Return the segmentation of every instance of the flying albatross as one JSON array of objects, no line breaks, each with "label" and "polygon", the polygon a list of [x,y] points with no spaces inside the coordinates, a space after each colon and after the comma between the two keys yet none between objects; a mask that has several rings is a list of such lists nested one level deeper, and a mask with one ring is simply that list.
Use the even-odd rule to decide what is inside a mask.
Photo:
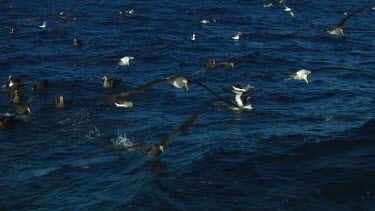
[{"label": "flying albatross", "polygon": [[38,95],[35,95],[28,100],[27,104],[23,105],[24,106],[19,106],[7,104],[0,104],[0,106],[4,106],[16,108],[15,113],[14,111],[14,115],[18,115],[20,116],[29,114],[31,112],[30,105],[32,102]]},{"label": "flying albatross", "polygon": [[327,32],[332,35],[339,35],[344,36],[344,32],[342,28],[347,21],[352,17],[362,11],[366,8],[368,8],[368,6],[363,6],[365,7],[362,7],[358,9],[344,18],[336,27],[328,29]]},{"label": "flying albatross", "polygon": [[[186,90],[189,90],[188,84],[188,80],[184,77],[180,76],[176,77],[172,77],[172,78],[161,79],[155,80],[137,88],[133,90],[128,91],[117,94],[111,95],[107,97],[104,98],[104,100],[109,101],[114,101],[116,104],[116,106],[121,107],[132,107],[133,104],[131,103],[131,106],[118,106],[117,104],[121,104],[122,103],[118,100],[121,98],[127,97],[133,94],[135,94],[147,88],[156,84],[167,82],[171,84],[177,88],[186,88]],[[127,102],[126,101],[122,101],[123,102]],[[131,102],[128,102],[126,103],[130,103]]]},{"label": "flying albatross", "polygon": [[273,71],[261,73],[250,76],[251,77],[261,77],[274,74],[290,74],[290,78],[298,80],[303,80],[307,83],[309,83],[308,80],[308,76],[312,73],[323,71],[327,71],[344,70],[355,71],[359,71],[361,70],[350,68],[332,67],[326,67],[322,68],[314,69],[309,70],[303,69],[296,71],[298,72],[286,71]]},{"label": "flying albatross", "polygon": [[81,61],[77,61],[69,64],[74,65],[79,65],[91,62],[98,61],[103,61],[107,60],[114,61],[119,61],[118,64],[118,66],[129,66],[131,61],[132,60],[145,54],[151,53],[163,50],[169,49],[175,47],[175,45],[171,45],[169,46],[157,49],[146,51],[141,52],[134,56],[126,56],[119,58],[120,57],[115,57],[109,56],[111,57],[96,58],[92,58],[87,60]]},{"label": "flying albatross", "polygon": [[234,68],[234,63],[229,61],[217,63],[216,62],[214,59],[209,59],[206,64],[206,67],[199,70],[191,74],[190,76],[193,76],[201,73],[202,72],[206,70],[209,71],[215,71],[217,67],[227,68]]},{"label": "flying albatross", "polygon": [[121,150],[129,151],[138,150],[145,150],[149,156],[156,156],[161,154],[164,153],[165,145],[177,136],[182,134],[183,133],[192,125],[197,118],[199,114],[194,114],[187,120],[176,130],[170,134],[162,141],[158,144],[152,145],[130,146],[114,146],[114,149]]}]

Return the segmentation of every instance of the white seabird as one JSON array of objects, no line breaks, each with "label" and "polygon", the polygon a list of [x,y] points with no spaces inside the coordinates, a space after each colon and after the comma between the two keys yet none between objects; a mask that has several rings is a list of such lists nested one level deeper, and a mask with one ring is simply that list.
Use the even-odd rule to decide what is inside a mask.
[{"label": "white seabird", "polygon": [[231,37],[235,40],[239,40],[241,36],[242,36],[244,35],[240,32],[239,32],[235,35],[237,36]]}]

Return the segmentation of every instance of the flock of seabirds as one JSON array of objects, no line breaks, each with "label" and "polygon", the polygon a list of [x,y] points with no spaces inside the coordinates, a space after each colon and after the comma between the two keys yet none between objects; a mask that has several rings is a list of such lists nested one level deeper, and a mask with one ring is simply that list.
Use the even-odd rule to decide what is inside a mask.
[{"label": "flock of seabirds", "polygon": [[[176,88],[189,90],[188,84],[194,84],[203,88],[215,96],[218,100],[223,102],[229,106],[232,110],[252,110],[251,97],[256,91],[254,87],[249,85],[232,84],[231,92],[234,93],[234,101],[225,98],[211,90],[209,87],[198,81],[189,79],[196,75],[206,71],[211,72],[221,68],[225,69],[234,68],[235,63],[231,61],[217,62],[213,59],[209,59],[205,67],[191,74],[187,77],[179,76],[155,80],[137,88],[132,90],[108,96],[103,98],[104,101],[112,101],[117,107],[128,108],[133,107],[133,103],[125,99],[131,95],[136,94],[152,86],[162,83],[170,83]],[[30,89],[29,85],[22,83],[20,78],[9,76],[7,81],[1,88],[9,93],[10,100],[10,104],[0,104],[1,107],[9,107],[14,110],[12,114],[0,117],[0,128],[7,128],[16,121],[18,116],[23,116],[28,115],[31,111],[31,102],[41,94],[36,94],[24,102],[22,93],[24,89]],[[164,152],[164,147],[170,140],[183,133],[192,125],[197,118],[199,114],[192,114],[180,127],[170,134],[162,141],[156,145],[134,146],[111,146],[120,150],[131,150],[142,149],[150,155],[158,155]],[[337,70],[358,71],[358,69],[339,67],[327,67],[310,70],[302,69],[296,72],[286,71],[274,71],[251,75],[250,77],[261,77],[274,74],[289,74],[291,79],[302,80],[309,84],[308,77],[312,73],[323,71],[332,70]],[[70,63],[72,65],[80,65],[91,62],[96,62],[106,60],[113,60],[118,61],[118,66],[129,66],[132,60],[144,54],[171,49],[175,46],[168,46],[166,47],[144,52],[134,56],[127,56],[120,58],[111,58],[107,57],[101,58],[96,58]],[[375,6],[364,6],[349,14],[344,14],[347,16],[335,26],[325,31],[331,35],[344,36],[343,26],[347,23],[348,20],[364,10],[375,10]],[[84,4],[86,0],[80,2],[65,12],[51,15],[64,20],[64,29],[66,24],[78,20],[73,15],[73,11],[78,7]],[[291,7],[287,7],[284,0],[267,0],[264,7],[272,7],[278,4],[284,5],[284,11],[288,12],[292,18],[296,18]],[[103,88],[108,89],[112,89],[118,87],[121,81],[120,79],[103,76]],[[48,88],[49,82],[46,80],[40,80],[30,87],[33,92]],[[63,109],[65,105],[63,96],[58,96],[53,101],[53,106],[59,109]],[[73,39],[73,47],[80,47],[83,43],[80,39]],[[4,26],[11,31],[9,32],[16,35],[18,28],[8,25]],[[205,24],[216,23],[215,19],[210,20],[206,19],[200,21],[201,24]],[[134,10],[120,11],[118,15],[130,14],[134,13]],[[240,40],[243,34],[239,32],[231,38],[235,40]],[[48,22],[44,21],[40,28],[46,28]],[[192,42],[197,39],[194,33],[191,38]],[[13,6],[8,7],[13,9]]]}]

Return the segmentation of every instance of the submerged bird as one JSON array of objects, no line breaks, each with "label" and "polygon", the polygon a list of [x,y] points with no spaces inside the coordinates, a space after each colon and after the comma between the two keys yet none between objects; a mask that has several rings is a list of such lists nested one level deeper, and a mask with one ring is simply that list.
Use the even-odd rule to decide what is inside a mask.
[{"label": "submerged bird", "polygon": [[261,77],[274,74],[291,74],[290,78],[292,78],[298,80],[304,80],[307,84],[308,82],[308,77],[311,73],[331,70],[329,71],[336,70],[346,70],[355,71],[359,71],[361,70],[350,68],[332,67],[324,67],[326,68],[321,68],[309,70],[303,69],[296,71],[298,72],[284,71],[276,71],[266,72],[250,76],[251,77]]},{"label": "submerged bird", "polygon": [[79,39],[75,39],[77,38],[73,39],[73,45],[74,47],[78,47],[82,46],[82,41]]},{"label": "submerged bird", "polygon": [[107,76],[103,76],[102,80],[104,80],[103,87],[106,88],[113,88],[118,86],[121,80],[117,79],[118,78],[113,78],[111,79]]},{"label": "submerged bird", "polygon": [[20,116],[29,114],[31,112],[30,105],[32,102],[38,95],[35,95],[29,99],[26,105],[20,106],[5,104],[0,104],[0,106],[4,106],[16,108],[15,113],[14,111],[14,115],[18,115]]},{"label": "submerged bird", "polygon": [[39,25],[40,28],[46,28],[47,24],[47,22],[45,20],[42,25]]},{"label": "submerged bird", "polygon": [[43,89],[48,87],[48,80],[41,80],[39,81],[31,88],[33,92],[34,91],[38,89]]},{"label": "submerged bird", "polygon": [[134,56],[125,56],[120,58],[116,57],[110,57],[98,58],[94,58],[82,61],[76,61],[78,62],[69,63],[72,65],[78,65],[87,63],[95,61],[104,61],[106,60],[119,61],[118,65],[121,66],[128,66],[130,65],[130,61],[142,55],[159,51],[169,49],[175,47],[175,45],[171,45],[166,47],[165,47],[148,51],[145,51],[141,52]]},{"label": "submerged bird", "polygon": [[130,151],[137,150],[145,150],[149,156],[156,156],[161,154],[164,153],[165,147],[165,145],[177,136],[180,135],[186,131],[194,122],[197,118],[199,114],[194,114],[187,120],[176,130],[170,134],[162,141],[158,144],[152,145],[130,146],[116,146],[113,148],[120,150]]},{"label": "submerged bird", "polygon": [[15,117],[16,116],[4,116],[0,118],[0,128],[4,129],[5,128],[7,127],[14,121]]},{"label": "submerged bird", "polygon": [[60,97],[54,98],[53,102],[55,107],[58,108],[64,108],[65,106],[64,101],[64,97],[62,96],[58,96]]},{"label": "submerged bird", "polygon": [[173,77],[171,78],[161,79],[155,80],[142,86],[130,91],[125,92],[117,94],[112,95],[105,98],[103,99],[106,100],[111,101],[115,101],[119,98],[126,97],[130,95],[135,94],[149,87],[159,83],[167,82],[171,84],[177,88],[186,88],[187,92],[189,89],[188,84],[188,80],[185,78],[181,76],[177,77]]},{"label": "submerged bird", "polygon": [[285,5],[285,7],[284,11],[289,12],[292,17],[294,18],[295,17],[292,11],[292,8],[290,8]]},{"label": "submerged bird", "polygon": [[327,30],[328,33],[332,35],[339,35],[344,36],[344,32],[342,28],[344,25],[349,19],[350,18],[362,11],[369,6],[365,6],[361,8],[348,15],[335,27]]},{"label": "submerged bird", "polygon": [[232,37],[235,41],[236,39],[236,41],[240,39],[243,35],[241,32],[239,32],[233,37]]}]

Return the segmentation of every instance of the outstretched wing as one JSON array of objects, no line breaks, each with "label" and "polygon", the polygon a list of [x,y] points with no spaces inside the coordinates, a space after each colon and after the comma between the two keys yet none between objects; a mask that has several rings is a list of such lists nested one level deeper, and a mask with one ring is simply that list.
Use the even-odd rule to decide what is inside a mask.
[{"label": "outstretched wing", "polygon": [[336,27],[341,27],[345,24],[347,20],[363,10],[369,6],[365,6],[357,10],[350,14],[341,21]]},{"label": "outstretched wing", "polygon": [[251,75],[248,77],[260,77],[276,74],[295,74],[295,72],[287,71],[268,71],[270,72],[265,72],[257,74]]},{"label": "outstretched wing", "polygon": [[98,61],[108,60],[115,61],[120,61],[121,59],[122,58],[114,57],[102,57],[98,58],[93,58],[85,60],[73,62],[68,64],[71,65],[75,66],[79,65],[95,61]]},{"label": "outstretched wing", "polygon": [[151,82],[139,87],[135,89],[130,91],[124,92],[117,94],[111,95],[105,98],[104,99],[104,100],[111,101],[115,101],[116,99],[117,98],[126,97],[132,94],[135,94],[153,85],[160,83],[169,81],[169,79],[158,79],[160,80],[155,80]]},{"label": "outstretched wing", "polygon": [[357,71],[362,71],[358,69],[349,68],[335,67],[323,67],[325,68],[321,68],[310,70],[312,72],[317,72],[327,70],[342,70]]},{"label": "outstretched wing", "polygon": [[194,114],[186,121],[176,130],[169,135],[161,142],[160,143],[161,146],[165,146],[168,142],[177,136],[185,132],[194,122],[197,118],[198,116],[197,112],[196,114]]},{"label": "outstretched wing", "polygon": [[212,94],[219,100],[224,102],[225,103],[229,106],[234,106],[234,104],[230,101],[223,97],[219,95],[213,91],[205,85],[200,82],[196,81],[188,81],[192,84],[195,84],[205,89]]},{"label": "outstretched wing", "polygon": [[141,52],[135,55],[134,58],[136,58],[144,54],[153,53],[155,52],[164,50],[169,49],[176,47],[176,45],[170,45],[162,48],[150,50]]},{"label": "outstretched wing", "polygon": [[113,148],[117,150],[131,151],[138,150],[148,150],[152,148],[154,146],[150,145],[146,145],[134,146],[116,146],[110,145],[109,147]]},{"label": "outstretched wing", "polygon": [[30,105],[35,98],[39,96],[40,95],[35,95],[33,96],[28,100],[27,105]]}]

